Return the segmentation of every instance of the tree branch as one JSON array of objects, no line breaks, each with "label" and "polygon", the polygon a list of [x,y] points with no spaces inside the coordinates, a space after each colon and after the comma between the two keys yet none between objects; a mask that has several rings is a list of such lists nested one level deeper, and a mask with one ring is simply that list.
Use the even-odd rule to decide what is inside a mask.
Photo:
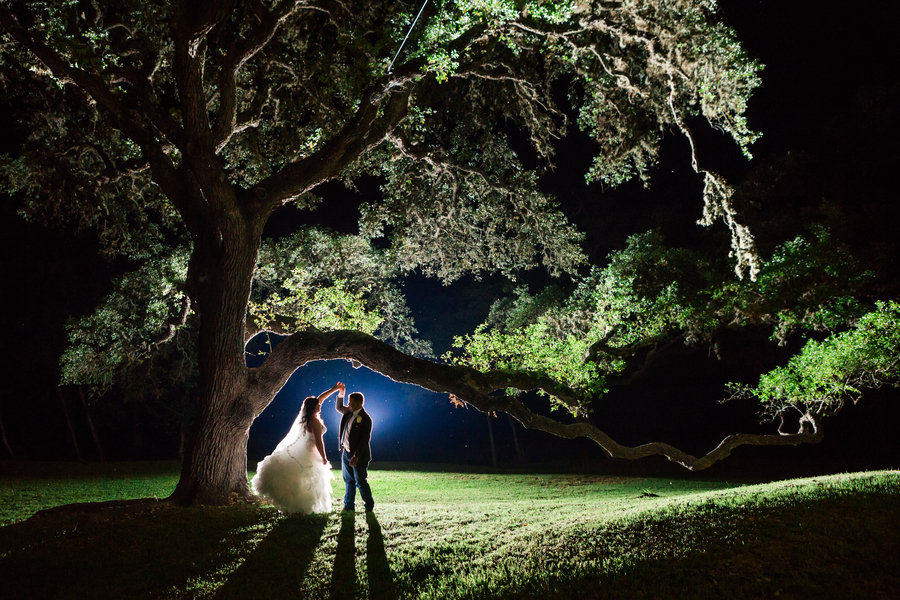
[{"label": "tree branch", "polygon": [[183,130],[163,106],[155,91],[149,74],[143,70],[112,66],[107,70],[120,82],[124,82],[132,86],[135,93],[132,97],[136,99],[137,105],[152,124],[166,140],[183,152],[186,146],[186,137]]},{"label": "tree branch", "polygon": [[379,88],[374,88],[364,95],[356,114],[353,119],[318,150],[309,156],[287,165],[252,188],[251,195],[273,208],[308,191],[315,186],[337,176],[357,158],[381,142],[407,113],[410,90],[395,90],[387,94],[386,104],[382,101],[385,95],[377,92]]},{"label": "tree branch", "polygon": [[204,81],[204,71],[207,49],[206,34],[228,14],[228,3],[206,2],[198,5],[188,0],[181,0],[172,23],[174,43],[173,71],[182,110],[182,118],[188,141],[183,151],[184,157],[182,168],[186,167],[199,192],[191,195],[199,200],[195,208],[198,214],[203,214],[207,222],[217,223],[220,227],[218,234],[222,235],[220,218],[238,214],[240,208],[236,190],[229,182],[225,167],[217,155],[207,105]]},{"label": "tree branch", "polygon": [[175,11],[176,15],[177,27],[188,40],[198,39],[207,33],[226,16],[234,10],[235,0],[179,0]]},{"label": "tree branch", "polygon": [[[237,123],[237,74],[244,64],[265,47],[275,34],[279,26],[288,18],[297,11],[299,4],[294,0],[284,0],[271,12],[259,2],[260,21],[251,34],[239,42],[230,46],[221,66],[218,87],[220,102],[220,109],[213,127],[213,140],[218,151],[224,147],[236,131]],[[257,88],[257,97],[263,97],[261,91]]]},{"label": "tree branch", "polygon": [[190,143],[184,150],[186,156],[191,157],[211,149],[211,134],[203,83],[206,40],[198,35],[197,17],[190,3],[180,2],[172,24],[175,50],[174,54],[173,71],[182,108],[182,119]]},{"label": "tree branch", "polygon": [[17,42],[34,54],[50,71],[59,80],[72,83],[81,89],[101,107],[110,114],[116,127],[126,136],[137,144],[150,164],[154,179],[182,215],[189,230],[197,227],[197,210],[192,206],[190,195],[183,189],[176,170],[159,140],[142,124],[146,115],[132,110],[118,98],[98,74],[89,72],[72,65],[46,43],[36,38],[31,31],[21,25],[16,17],[8,8],[0,6],[0,25]]},{"label": "tree branch", "polygon": [[127,135],[136,141],[140,138],[146,138],[147,134],[131,116],[127,108],[97,74],[88,72],[72,65],[46,43],[36,38],[31,31],[21,25],[15,16],[8,8],[0,6],[0,24],[14,40],[30,51],[49,68],[54,77],[64,82],[71,82],[83,90],[96,102],[111,113]]},{"label": "tree branch", "polygon": [[[357,112],[352,119],[321,148],[311,155],[290,164],[257,184],[251,192],[252,197],[261,198],[273,208],[308,191],[317,185],[339,175],[343,169],[361,155],[384,140],[406,114],[412,86],[423,84],[423,69],[427,62],[424,58],[417,58],[401,65],[375,83],[362,95]],[[491,41],[484,27],[472,27],[448,45],[449,50],[462,51],[473,44]],[[456,73],[467,73],[482,67],[488,53],[486,49],[483,53],[456,69]]]},{"label": "tree branch", "polygon": [[152,347],[157,348],[172,340],[177,332],[178,328],[186,324],[191,312],[191,304],[190,297],[185,295],[182,300],[182,305],[180,313],[176,316],[169,319],[163,324],[163,327],[156,340],[152,341]]},{"label": "tree branch", "polygon": [[386,140],[393,144],[402,155],[413,161],[427,164],[432,176],[436,178],[448,173],[477,177],[493,190],[506,194],[512,198],[518,197],[521,193],[521,189],[516,189],[502,184],[485,169],[470,165],[463,164],[448,157],[446,153],[440,149],[429,152],[408,142],[401,133],[393,132],[386,136]]},{"label": "tree branch", "polygon": [[823,437],[818,415],[807,413],[801,418],[799,431],[791,434],[733,434],[726,437],[713,450],[698,458],[666,443],[654,442],[632,447],[622,445],[584,418],[568,424],[533,412],[516,398],[508,396],[490,396],[493,391],[508,388],[527,390],[540,389],[559,398],[566,406],[580,407],[581,401],[577,393],[541,374],[509,371],[480,372],[469,367],[441,364],[406,355],[387,344],[360,332],[307,330],[291,335],[275,348],[260,368],[251,370],[250,383],[254,398],[258,398],[254,410],[259,414],[296,369],[312,360],[345,359],[365,366],[395,381],[414,384],[438,393],[448,393],[484,412],[500,411],[509,414],[527,428],[536,429],[567,439],[583,437],[593,440],[611,457],[633,460],[658,455],[694,471],[702,470],[725,458],[736,448],[743,445],[783,446],[820,442]]},{"label": "tree branch", "polygon": [[654,442],[632,447],[621,445],[603,431],[587,421],[564,424],[544,416],[535,414],[515,398],[488,398],[490,402],[483,407],[462,397],[466,401],[480,409],[506,412],[518,420],[527,428],[537,429],[568,439],[583,437],[593,440],[605,450],[610,457],[633,460],[654,456],[662,456],[692,471],[700,471],[729,456],[734,449],[743,445],[772,446],[798,445],[806,443],[819,443],[823,438],[824,434],[817,416],[808,413],[801,418],[800,428],[796,433],[780,434],[751,434],[741,433],[728,435],[712,450],[704,455],[696,457],[669,444],[661,442]]},{"label": "tree branch", "polygon": [[518,371],[494,371],[483,373],[466,366],[446,365],[407,355],[375,337],[356,331],[322,331],[308,329],[290,335],[276,347],[264,364],[255,370],[257,386],[266,387],[271,399],[295,369],[311,360],[324,360],[342,358],[359,362],[397,381],[413,383],[437,392],[454,393],[461,397],[478,397],[499,389],[541,389],[558,398],[563,404],[575,410],[582,404],[578,393],[541,374]]}]

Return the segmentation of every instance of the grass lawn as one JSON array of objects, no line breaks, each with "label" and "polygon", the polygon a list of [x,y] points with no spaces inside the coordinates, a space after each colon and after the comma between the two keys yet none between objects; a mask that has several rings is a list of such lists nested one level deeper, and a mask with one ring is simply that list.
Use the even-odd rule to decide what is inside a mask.
[{"label": "grass lawn", "polygon": [[[695,480],[549,474],[495,474],[441,470],[426,465],[399,470],[371,470],[370,479],[377,504],[374,516],[284,516],[270,506],[243,505],[221,508],[173,508],[164,503],[135,512],[112,508],[46,514],[28,519],[38,509],[65,503],[168,495],[178,476],[174,463],[121,463],[101,465],[29,465],[18,470],[0,465],[0,598],[410,598],[433,599],[482,598],[899,598],[900,586],[900,471],[874,472],[745,485]],[[337,472],[335,489],[336,507],[342,486]]]}]

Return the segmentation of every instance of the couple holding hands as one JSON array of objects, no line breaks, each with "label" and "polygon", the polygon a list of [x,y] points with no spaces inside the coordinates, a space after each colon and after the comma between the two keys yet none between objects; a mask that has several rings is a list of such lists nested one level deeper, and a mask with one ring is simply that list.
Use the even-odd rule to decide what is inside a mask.
[{"label": "couple holding hands", "polygon": [[274,451],[257,465],[257,471],[251,482],[253,492],[285,512],[306,514],[328,512],[332,509],[331,492],[332,470],[325,451],[323,436],[327,429],[321,416],[321,406],[328,397],[337,391],[336,410],[342,414],[338,438],[341,454],[342,473],[345,484],[345,492],[343,510],[355,511],[356,489],[360,494],[366,512],[373,510],[374,503],[367,477],[367,468],[371,458],[370,441],[373,421],[363,407],[365,399],[361,392],[352,392],[345,403],[346,390],[343,383],[339,383],[316,397],[307,397],[288,434],[279,442]]}]

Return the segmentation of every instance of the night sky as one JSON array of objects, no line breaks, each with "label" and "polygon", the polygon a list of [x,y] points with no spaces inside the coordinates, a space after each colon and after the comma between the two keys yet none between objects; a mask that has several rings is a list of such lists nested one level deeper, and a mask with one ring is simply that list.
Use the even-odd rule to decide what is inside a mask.
[{"label": "night sky", "polygon": [[[721,1],[723,18],[736,29],[747,50],[766,65],[748,114],[750,125],[764,134],[753,147],[754,160],[748,163],[725,137],[712,132],[700,135],[700,165],[724,173],[735,184],[764,175],[772,165],[786,165],[792,177],[773,191],[772,204],[758,210],[774,212],[783,206],[826,222],[868,262],[890,276],[897,274],[898,187],[900,79],[896,76],[900,55],[896,34],[900,11],[894,2],[862,2],[835,12],[817,2]],[[109,277],[121,267],[95,258],[91,236],[78,237],[22,222],[8,198],[4,197],[0,238],[4,352],[0,405],[10,441],[20,458],[73,459],[56,391],[57,360],[65,342],[63,325],[67,316],[86,313],[108,289]],[[476,410],[453,408],[444,396],[390,381],[364,368],[354,369],[345,361],[319,362],[301,368],[252,427],[248,452],[251,463],[269,452],[289,427],[304,397],[318,394],[340,380],[366,395],[366,408],[374,418],[373,454],[376,461],[421,461],[489,465],[488,419]],[[748,360],[740,339],[724,339],[725,361],[716,361],[704,347],[670,353],[638,384],[615,390],[598,404],[594,420],[620,441],[631,444],[659,440],[682,444],[691,452],[706,452],[725,434],[735,431],[762,431],[752,405],[717,404],[727,380],[753,381],[752,374],[785,358],[784,350]],[[647,190],[632,182],[613,192],[582,181],[590,161],[581,136],[575,132],[559,145],[559,166],[543,183],[560,196],[574,222],[587,233],[587,250],[595,261],[623,245],[627,236],[656,226],[675,244],[688,244],[711,234],[694,225],[701,212],[700,180],[691,173],[687,143],[674,135],[663,141],[662,160]],[[899,416],[897,392],[883,389],[825,423],[827,440],[817,447],[743,449],[708,473],[728,475],[765,471],[791,473],[899,466],[900,454],[895,432]],[[414,275],[405,287],[422,336],[433,341],[438,355],[448,348],[452,336],[470,331],[486,316],[490,301],[506,284],[489,276],[478,283],[470,278],[448,287]],[[514,427],[528,463],[566,461],[575,468],[654,470],[688,473],[654,459],[628,465],[602,459],[602,450],[587,441],[568,441]],[[176,457],[178,444],[169,435],[156,439],[151,416],[131,406],[100,435],[127,458]],[[504,415],[490,421],[501,467],[516,464],[512,425]],[[337,208],[331,227],[347,230],[352,195],[331,184],[324,193]],[[326,450],[336,458],[337,416],[331,398],[323,410],[327,425]],[[795,218],[789,222],[773,221],[772,238],[786,239],[804,231]],[[284,233],[297,225],[299,217],[287,209],[270,225],[270,234]],[[68,400],[78,427],[85,428],[77,397],[70,389]],[[16,140],[6,137],[0,150],[12,150]],[[361,193],[374,193],[374,181],[360,186]],[[81,445],[90,459],[87,437]]]}]

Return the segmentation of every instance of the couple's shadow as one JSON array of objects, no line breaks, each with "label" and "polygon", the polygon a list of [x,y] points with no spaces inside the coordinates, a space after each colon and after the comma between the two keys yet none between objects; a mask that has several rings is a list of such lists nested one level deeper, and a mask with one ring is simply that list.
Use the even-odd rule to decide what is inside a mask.
[{"label": "couple's shadow", "polygon": [[237,598],[280,597],[296,597],[305,578],[328,521],[327,515],[295,515],[281,518],[247,555],[245,559],[216,592],[216,599]]},{"label": "couple's shadow", "polygon": [[[329,520],[329,515],[295,516],[282,518],[259,543],[217,591],[216,598],[287,598],[298,597]],[[340,513],[341,522],[330,588],[330,600],[355,598],[359,588],[355,565],[356,549],[355,514],[350,512]],[[368,528],[366,547],[366,568],[369,598],[381,600],[393,600],[397,598],[396,588],[385,551],[382,530],[374,513],[368,512],[365,517]]]},{"label": "couple's shadow", "polygon": [[[365,512],[365,518],[368,528],[368,534],[366,542],[366,569],[369,599],[392,600],[397,598],[396,588],[386,555],[382,530],[377,518],[373,512]],[[355,527],[356,515],[352,512],[342,512],[341,517],[341,528],[339,534],[334,568],[332,574],[330,600],[342,600],[355,597],[358,587],[358,583],[355,565],[356,548]]]}]

